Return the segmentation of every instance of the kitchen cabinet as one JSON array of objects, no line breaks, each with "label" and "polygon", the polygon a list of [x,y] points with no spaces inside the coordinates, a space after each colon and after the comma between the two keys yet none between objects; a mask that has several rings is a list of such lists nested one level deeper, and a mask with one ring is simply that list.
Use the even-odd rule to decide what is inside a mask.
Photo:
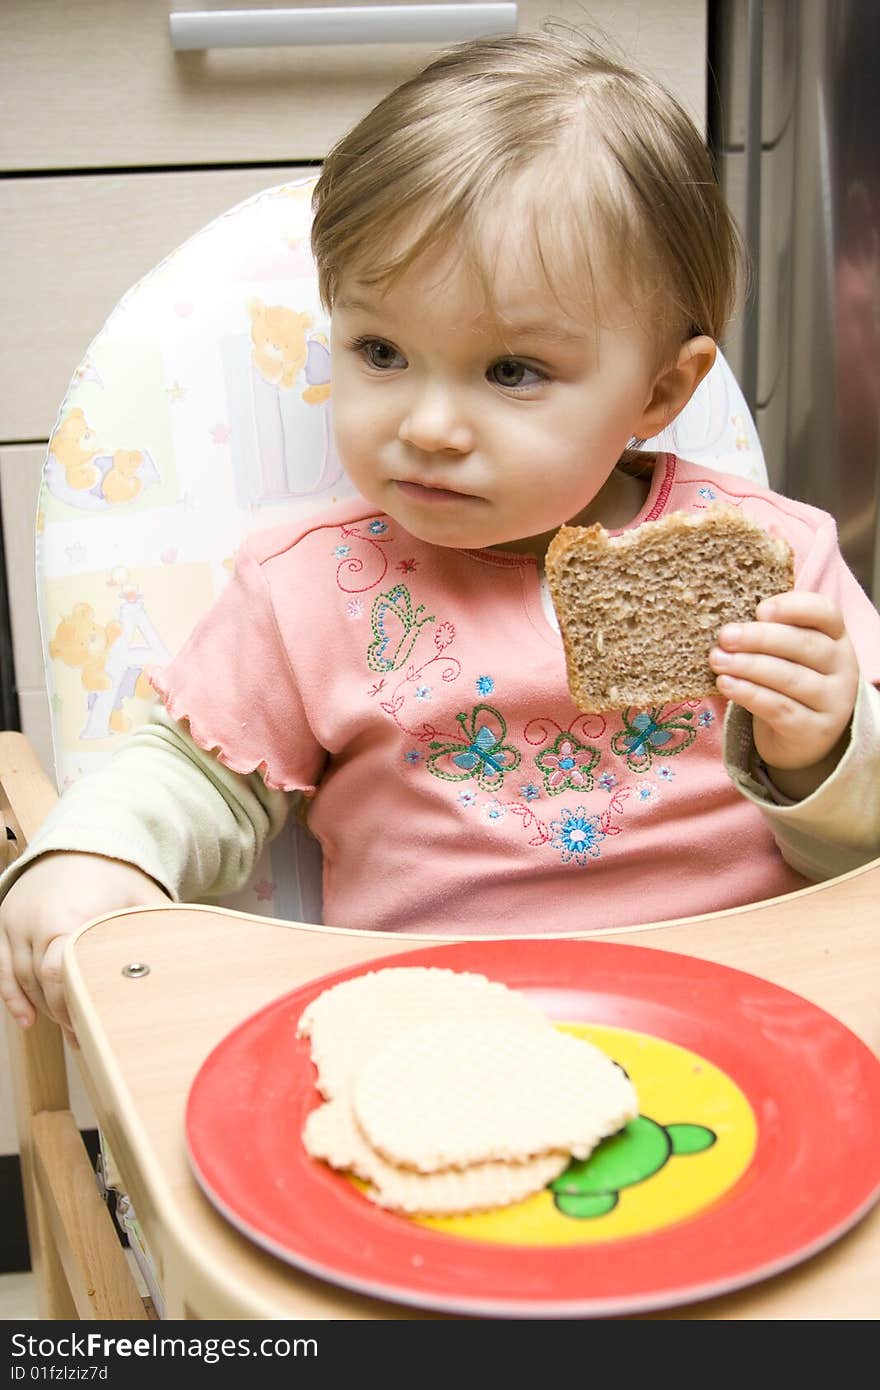
[{"label": "kitchen cabinet", "polygon": [[[424,63],[437,44],[402,43],[291,48],[234,48],[175,53],[169,40],[169,9],[224,8],[169,0],[78,0],[76,7],[61,7],[53,0],[5,0],[0,15],[0,261],[5,277],[0,345],[0,490],[14,674],[21,724],[53,776],[49,724],[33,572],[34,517],[45,449],[69,380],[95,333],[127,288],[207,221],[260,189],[281,183],[319,164],[331,144],[384,93]],[[619,54],[650,71],[671,87],[701,127],[705,124],[706,0],[590,0],[525,0],[519,6],[519,30],[536,29],[547,17],[597,35]],[[0,1157],[15,1150],[5,1057],[0,1058]],[[266,0],[235,0],[238,10],[265,8]],[[80,1123],[88,1123],[88,1107],[81,1095],[76,1102]],[[335,8],[328,0],[313,0],[313,7]]]}]

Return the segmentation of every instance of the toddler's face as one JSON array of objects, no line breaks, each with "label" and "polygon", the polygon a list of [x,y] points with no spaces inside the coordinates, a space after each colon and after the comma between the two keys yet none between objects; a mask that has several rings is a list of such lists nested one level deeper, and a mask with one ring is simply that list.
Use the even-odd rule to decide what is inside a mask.
[{"label": "toddler's face", "polygon": [[342,277],[332,319],[333,412],[339,452],[357,490],[417,537],[436,544],[465,548],[516,545],[543,554],[550,535],[565,521],[622,525],[636,513],[620,516],[619,474],[605,486],[630,439],[638,433],[656,378],[656,349],[626,304],[607,296],[600,319],[563,309],[532,259],[507,235],[498,249],[491,313],[475,276],[452,257],[419,260],[388,288],[361,285],[355,276]]}]

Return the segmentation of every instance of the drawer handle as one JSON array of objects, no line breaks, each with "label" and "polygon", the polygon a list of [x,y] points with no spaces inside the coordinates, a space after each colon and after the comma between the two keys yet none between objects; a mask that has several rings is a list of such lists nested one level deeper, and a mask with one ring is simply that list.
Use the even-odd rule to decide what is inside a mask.
[{"label": "drawer handle", "polygon": [[517,3],[459,3],[447,4],[368,6],[333,8],[172,12],[169,16],[171,40],[174,50],[201,50],[219,47],[255,47],[268,46],[450,41],[516,32]]}]

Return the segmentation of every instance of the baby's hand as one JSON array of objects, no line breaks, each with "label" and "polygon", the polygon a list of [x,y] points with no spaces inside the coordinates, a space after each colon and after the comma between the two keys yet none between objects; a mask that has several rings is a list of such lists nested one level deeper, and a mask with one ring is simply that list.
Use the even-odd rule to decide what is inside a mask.
[{"label": "baby's hand", "polygon": [[[725,625],[709,658],[720,693],[752,713],[755,747],[773,775],[777,770],[794,776],[774,778],[782,791],[802,797],[815,788],[834,767],[839,756],[839,746],[849,724],[855,704],[860,670],[838,605],[825,596],[793,590],[762,602],[756,610],[756,622]],[[806,769],[815,769],[815,776],[800,779],[795,775]]]},{"label": "baby's hand", "polygon": [[123,908],[168,903],[168,897],[154,880],[132,865],[92,854],[52,852],[37,859],[23,871],[0,904],[0,997],[15,1020],[24,1028],[32,1025],[38,1010],[57,1020],[71,1044],[76,1042],[64,997],[62,959],[66,936],[91,919]]}]

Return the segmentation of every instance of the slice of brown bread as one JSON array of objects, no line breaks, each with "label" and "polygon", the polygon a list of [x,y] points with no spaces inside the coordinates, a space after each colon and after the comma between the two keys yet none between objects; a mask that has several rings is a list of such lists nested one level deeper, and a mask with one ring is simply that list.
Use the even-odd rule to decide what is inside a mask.
[{"label": "slice of brown bread", "polygon": [[570,693],[579,711],[588,712],[654,706],[716,694],[715,676],[707,659],[721,626],[730,621],[752,621],[759,601],[794,587],[793,555],[787,542],[774,538],[735,507],[718,504],[698,513],[677,512],[613,536],[600,525],[561,528],[547,549],[546,573],[564,644]]}]

